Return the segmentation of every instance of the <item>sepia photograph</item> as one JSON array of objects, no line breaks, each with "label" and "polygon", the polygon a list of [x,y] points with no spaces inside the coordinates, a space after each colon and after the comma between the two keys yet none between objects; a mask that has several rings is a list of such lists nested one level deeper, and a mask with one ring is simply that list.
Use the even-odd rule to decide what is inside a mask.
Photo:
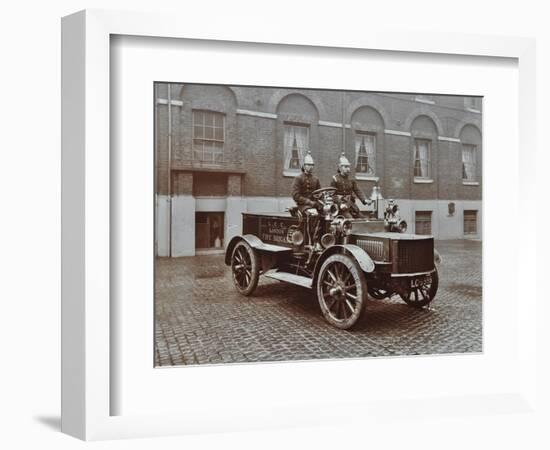
[{"label": "sepia photograph", "polygon": [[154,87],[154,142],[155,214],[154,367],[317,360],[353,358],[473,353],[482,353],[482,219],[482,97],[417,93],[357,91],[282,87],[218,85],[178,82],[155,82]]}]

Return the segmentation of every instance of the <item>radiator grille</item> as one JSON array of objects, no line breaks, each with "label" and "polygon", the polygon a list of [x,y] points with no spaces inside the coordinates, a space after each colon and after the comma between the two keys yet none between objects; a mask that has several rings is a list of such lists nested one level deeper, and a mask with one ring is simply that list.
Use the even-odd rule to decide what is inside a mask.
[{"label": "radiator grille", "polygon": [[368,240],[358,239],[356,244],[365,251],[366,251],[369,256],[374,260],[380,261],[384,260],[384,249],[383,242],[381,241]]},{"label": "radiator grille", "polygon": [[424,239],[420,240],[402,240],[398,241],[398,261],[397,265],[399,273],[408,273],[423,272],[432,270],[434,266],[433,245],[433,239]]}]

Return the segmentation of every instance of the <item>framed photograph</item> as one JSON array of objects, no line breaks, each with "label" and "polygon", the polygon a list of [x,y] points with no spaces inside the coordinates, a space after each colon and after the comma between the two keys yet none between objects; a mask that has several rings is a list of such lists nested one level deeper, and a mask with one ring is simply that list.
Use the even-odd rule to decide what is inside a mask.
[{"label": "framed photograph", "polygon": [[536,412],[536,287],[520,281],[534,277],[535,241],[511,238],[501,221],[535,207],[528,175],[534,164],[534,43],[530,39],[374,32],[334,36],[300,31],[254,33],[226,25],[211,32],[164,15],[86,11],[63,18],[63,250],[62,429],[68,434],[88,440],[347,423],[397,422],[404,417],[493,416],[506,411],[525,417]]}]

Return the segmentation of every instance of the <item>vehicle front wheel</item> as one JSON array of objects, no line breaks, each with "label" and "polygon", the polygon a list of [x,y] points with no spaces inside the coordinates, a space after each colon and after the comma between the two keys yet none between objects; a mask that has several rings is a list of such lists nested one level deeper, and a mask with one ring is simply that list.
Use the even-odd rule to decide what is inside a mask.
[{"label": "vehicle front wheel", "polygon": [[231,266],[233,278],[236,288],[242,295],[247,296],[251,295],[257,286],[259,278],[259,259],[256,252],[246,241],[242,240],[236,244],[233,250],[231,258]]},{"label": "vehicle front wheel", "polygon": [[348,329],[354,326],[361,317],[366,304],[367,286],[364,274],[354,259],[346,255],[335,254],[328,257],[322,265],[317,278],[317,296],[321,310],[326,320],[332,325],[341,329]]},{"label": "vehicle front wheel", "polygon": [[428,305],[434,298],[438,289],[438,274],[437,269],[425,278],[416,278],[409,280],[409,284],[405,292],[400,293],[401,298],[410,306],[420,308]]}]

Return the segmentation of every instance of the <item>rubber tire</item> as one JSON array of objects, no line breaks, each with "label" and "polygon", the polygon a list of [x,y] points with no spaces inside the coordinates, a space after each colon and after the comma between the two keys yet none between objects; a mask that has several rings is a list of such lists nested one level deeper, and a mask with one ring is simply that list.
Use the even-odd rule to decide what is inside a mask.
[{"label": "rubber tire", "polygon": [[[428,291],[429,297],[428,299],[424,299],[419,301],[415,301],[410,299],[411,298],[407,299],[401,295],[400,296],[409,306],[417,308],[421,308],[426,306],[430,304],[433,300],[437,294],[439,278],[438,277],[438,272],[436,268],[435,271],[431,274],[432,278],[432,282]],[[413,292],[409,293],[409,297],[413,294],[411,293]]]},{"label": "rubber tire", "polygon": [[[323,263],[318,273],[316,291],[320,308],[326,321],[332,325],[340,329],[349,329],[356,325],[363,315],[366,303],[367,293],[367,283],[363,272],[356,261],[348,255],[339,254],[335,254],[328,257]],[[356,295],[359,305],[348,319],[339,319],[331,314],[325,300],[323,293],[323,282],[328,268],[333,267],[338,263],[343,264],[354,279],[354,283],[356,287]]]},{"label": "rubber tire", "polygon": [[[255,250],[250,245],[247,241],[241,239],[235,246],[232,252],[231,259],[231,263],[232,277],[236,288],[239,293],[245,296],[249,296],[252,295],[258,284],[260,268],[259,256]],[[239,263],[237,259],[238,255],[245,258],[248,257],[250,264],[250,280],[244,287],[237,279],[235,266]]]}]

